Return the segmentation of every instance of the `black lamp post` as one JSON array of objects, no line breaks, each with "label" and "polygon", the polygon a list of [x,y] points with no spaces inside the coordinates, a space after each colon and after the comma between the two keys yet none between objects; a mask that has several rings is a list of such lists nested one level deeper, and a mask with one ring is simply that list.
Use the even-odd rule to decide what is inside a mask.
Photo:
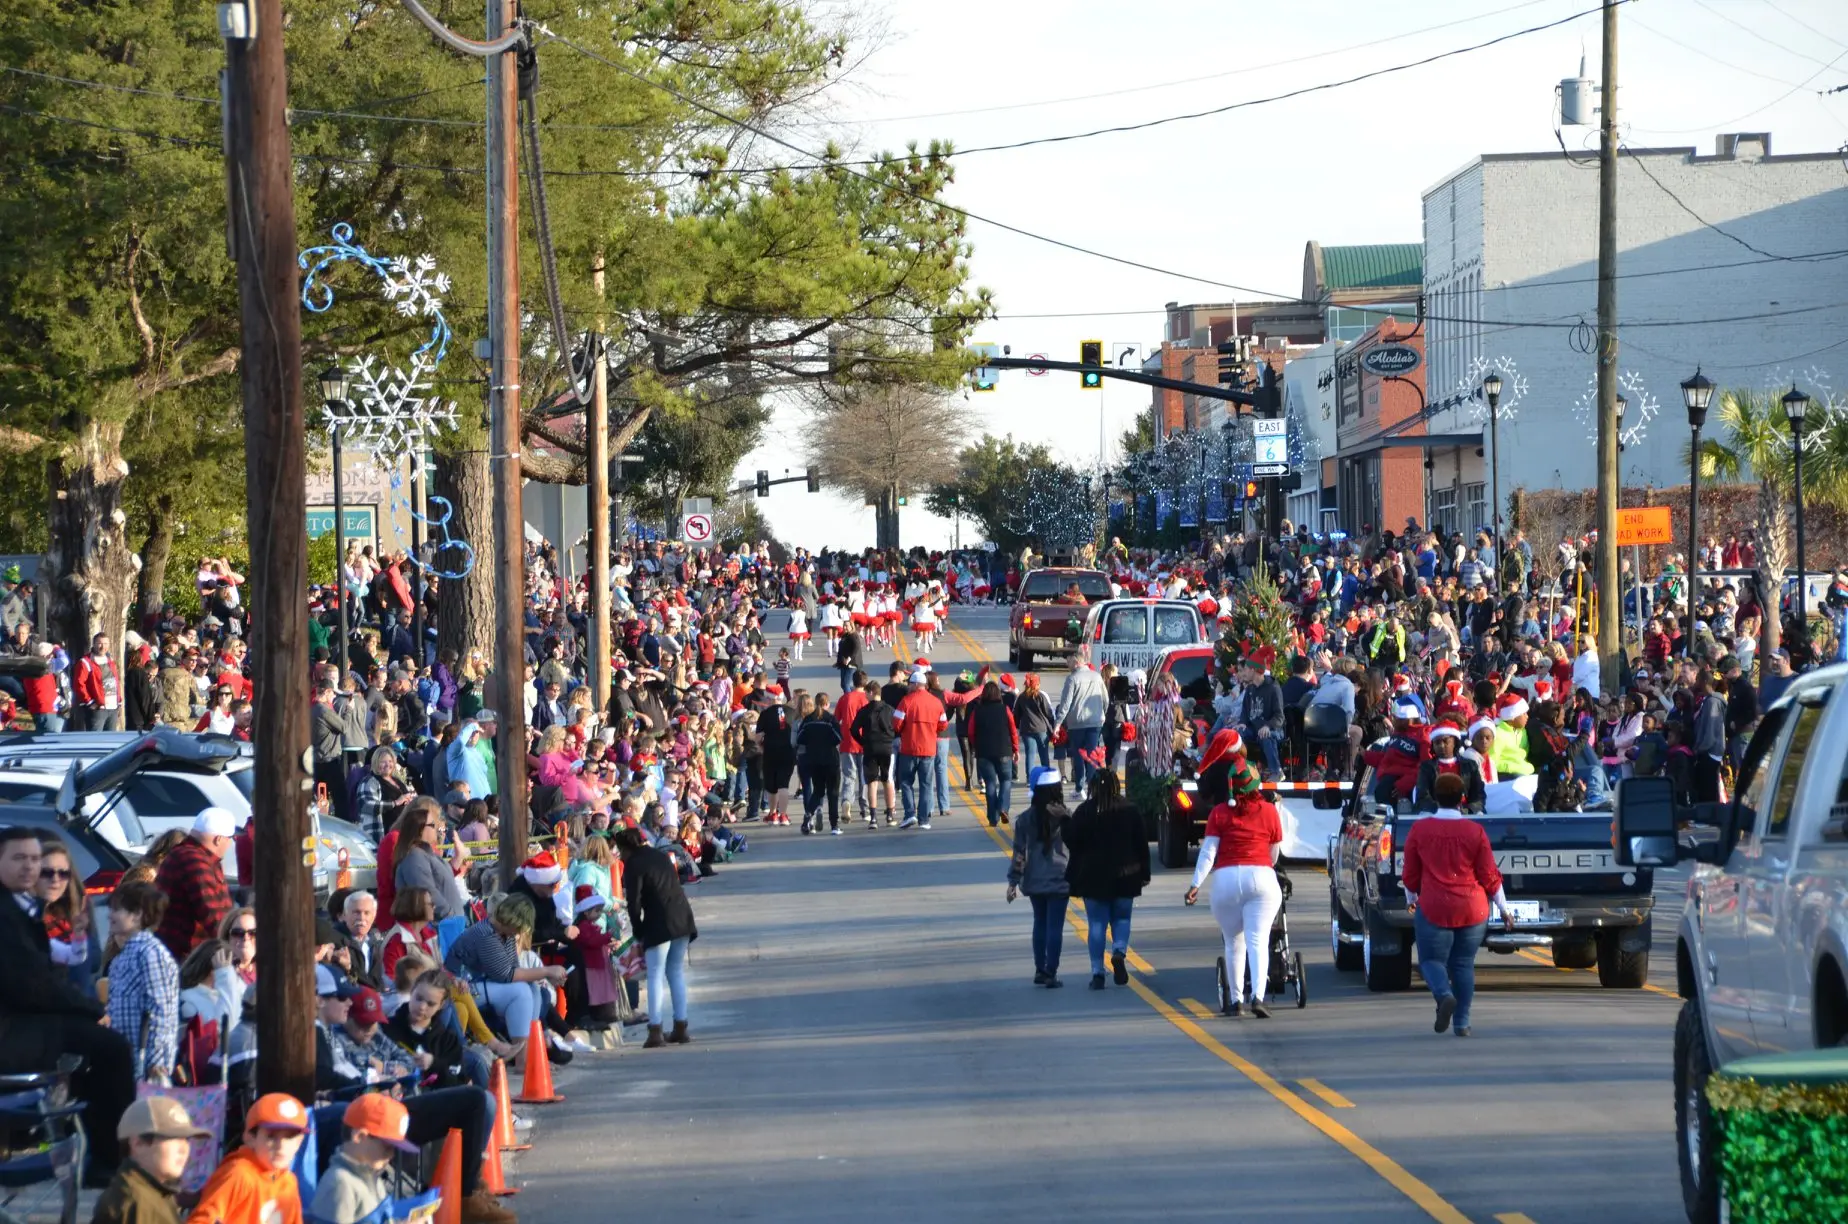
[{"label": "black lamp post", "polygon": [[1490,527],[1498,567],[1500,563],[1501,537],[1499,527],[1500,522],[1498,412],[1503,383],[1500,374],[1491,368],[1482,382],[1481,388],[1488,401],[1490,417],[1490,448],[1491,488]]},{"label": "black lamp post", "polygon": [[1684,628],[1684,653],[1692,658],[1698,573],[1698,560],[1700,436],[1713,392],[1713,384],[1703,376],[1698,365],[1695,375],[1680,384],[1691,430],[1688,552],[1687,622]]},{"label": "black lamp post", "polygon": [[1803,453],[1804,449],[1803,424],[1811,398],[1798,390],[1793,383],[1792,389],[1780,399],[1793,436],[1796,533],[1797,588],[1796,607],[1802,640],[1807,641],[1808,628],[1807,615],[1806,564],[1803,483]]},{"label": "black lamp post", "polygon": [[347,665],[350,627],[349,594],[342,579],[341,567],[344,554],[344,511],[341,428],[336,410],[347,408],[349,392],[348,376],[343,367],[337,365],[323,370],[318,377],[323,402],[329,413],[333,471],[333,490],[335,514],[335,582],[340,622],[339,645],[334,659],[343,676]]},{"label": "black lamp post", "polygon": [[1617,423],[1617,432],[1618,448],[1620,455],[1625,448],[1623,437],[1623,421],[1627,405],[1627,398],[1620,393],[1616,397],[1615,404]]}]

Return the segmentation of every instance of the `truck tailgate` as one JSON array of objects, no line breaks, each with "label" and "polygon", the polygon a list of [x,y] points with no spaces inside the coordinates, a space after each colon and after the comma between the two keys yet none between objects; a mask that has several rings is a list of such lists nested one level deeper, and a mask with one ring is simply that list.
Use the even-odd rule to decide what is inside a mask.
[{"label": "truck tailgate", "polygon": [[[1470,817],[1484,827],[1509,892],[1558,894],[1627,892],[1638,888],[1646,894],[1650,887],[1649,872],[1624,868],[1616,862],[1611,844],[1611,817],[1609,813],[1524,813]],[[1394,821],[1394,875],[1402,874],[1404,843],[1418,817],[1401,816]]]}]

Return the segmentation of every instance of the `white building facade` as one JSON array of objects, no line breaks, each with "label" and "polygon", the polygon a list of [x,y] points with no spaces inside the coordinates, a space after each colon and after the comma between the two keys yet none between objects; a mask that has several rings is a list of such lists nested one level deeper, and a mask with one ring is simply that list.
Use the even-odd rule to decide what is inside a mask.
[{"label": "white building facade", "polygon": [[[1848,170],[1838,152],[1773,156],[1769,133],[1722,135],[1712,156],[1687,148],[1625,150],[1618,163],[1619,384],[1625,398],[1623,484],[1685,484],[1688,427],[1678,385],[1699,367],[1720,388],[1800,384],[1812,394],[1848,388],[1848,255]],[[1462,491],[1489,480],[1487,409],[1480,397],[1469,398],[1491,366],[1503,375],[1499,479],[1503,505],[1512,489],[1587,488],[1595,483],[1595,370],[1598,180],[1596,155],[1484,154],[1426,192],[1423,198],[1427,395],[1431,403],[1462,399],[1430,420],[1431,434],[1483,434],[1482,443],[1431,455],[1432,496],[1454,504]]]}]

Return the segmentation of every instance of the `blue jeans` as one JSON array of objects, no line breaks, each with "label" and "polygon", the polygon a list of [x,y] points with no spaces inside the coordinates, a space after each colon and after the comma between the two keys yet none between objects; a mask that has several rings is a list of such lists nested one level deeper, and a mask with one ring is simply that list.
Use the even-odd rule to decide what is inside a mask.
[{"label": "blue jeans", "polygon": [[66,721],[64,716],[56,714],[38,714],[34,716],[35,729],[40,732],[59,733],[64,730]]},{"label": "blue jeans", "polygon": [[929,809],[933,797],[932,776],[936,762],[935,756],[914,756],[901,753],[896,757],[897,779],[903,812],[905,819],[929,820],[931,813]]},{"label": "blue jeans", "polygon": [[953,748],[956,742],[954,737],[938,737],[935,762],[936,813],[947,816],[950,809],[949,767]]},{"label": "blue jeans", "polygon": [[1029,735],[1024,733],[1020,736],[1022,748],[1022,768],[1028,775],[1036,767],[1050,767],[1052,762],[1048,735]]},{"label": "blue jeans", "polygon": [[475,982],[473,992],[478,1003],[492,1007],[501,1016],[509,1042],[525,1041],[530,1034],[532,1023],[541,1015],[542,1009],[538,985],[532,982]]},{"label": "blue jeans", "polygon": [[690,942],[689,938],[681,937],[664,944],[659,944],[646,948],[644,954],[648,980],[648,1015],[651,1025],[663,1025],[666,1020],[663,1006],[671,996],[673,1020],[684,1023],[688,1017],[685,961]]},{"label": "blue jeans", "polygon": [[863,814],[866,810],[864,791],[865,779],[864,754],[860,752],[851,753],[843,750],[839,752],[840,783],[843,799],[851,809]]},{"label": "blue jeans", "polygon": [[852,690],[853,682],[854,668],[845,666],[836,666],[840,677],[841,691],[844,694]]},{"label": "blue jeans", "polygon": [[1061,957],[1064,919],[1070,898],[1065,893],[1029,896],[1033,914],[1032,945],[1036,970],[1056,977]]},{"label": "blue jeans", "polygon": [[986,815],[990,825],[996,825],[998,816],[1009,812],[1014,774],[1014,762],[1009,758],[977,758],[977,773],[983,787],[986,799]]},{"label": "blue jeans", "polygon": [[1088,922],[1088,946],[1092,973],[1097,976],[1104,972],[1104,960],[1107,926],[1109,929],[1111,948],[1118,955],[1126,954],[1129,941],[1134,898],[1122,897],[1113,899],[1084,898],[1084,906]]},{"label": "blue jeans", "polygon": [[1435,999],[1440,1001],[1447,995],[1453,995],[1457,1002],[1452,1024],[1459,1027],[1468,1027],[1474,990],[1474,962],[1487,930],[1487,922],[1460,928],[1445,928],[1430,924],[1421,909],[1415,915],[1415,936],[1421,971]]},{"label": "blue jeans", "polygon": [[1247,724],[1239,728],[1239,733],[1248,748],[1254,743],[1260,746],[1268,770],[1277,773],[1281,772],[1277,734],[1273,731],[1268,737],[1259,738],[1257,727]]},{"label": "blue jeans", "polygon": [[1082,796],[1086,793],[1090,777],[1096,770],[1083,754],[1087,751],[1099,748],[1102,742],[1102,728],[1068,728],[1068,739],[1067,746],[1072,763],[1073,795]]}]

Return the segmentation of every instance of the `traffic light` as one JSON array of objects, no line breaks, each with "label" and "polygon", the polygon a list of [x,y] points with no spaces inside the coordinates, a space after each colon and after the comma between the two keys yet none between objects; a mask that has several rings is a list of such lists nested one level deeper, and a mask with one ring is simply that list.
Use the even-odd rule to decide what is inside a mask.
[{"label": "traffic light", "polygon": [[1238,386],[1242,381],[1242,363],[1238,344],[1234,342],[1223,342],[1216,346],[1218,356],[1218,383],[1223,386]]},{"label": "traffic light", "polygon": [[1102,382],[1102,340],[1083,340],[1080,347],[1080,364],[1087,367],[1099,367],[1095,370],[1087,369],[1081,372],[1081,389],[1101,390]]},{"label": "traffic light", "polygon": [[812,493],[819,492],[821,486],[818,468],[810,465],[806,470],[807,490]]},{"label": "traffic light", "polygon": [[759,469],[756,474],[756,496],[763,499],[769,495],[770,487],[770,475],[768,470]]}]

